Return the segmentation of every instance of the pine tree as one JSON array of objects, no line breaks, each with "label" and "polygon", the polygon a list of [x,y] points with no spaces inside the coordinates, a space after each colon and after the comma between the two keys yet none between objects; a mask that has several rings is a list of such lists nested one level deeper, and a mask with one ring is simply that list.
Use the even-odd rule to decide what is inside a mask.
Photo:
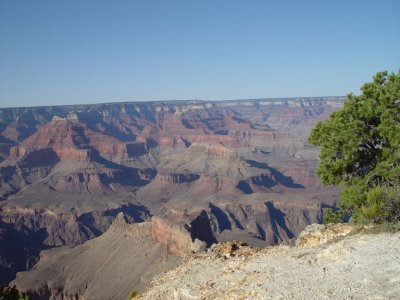
[{"label": "pine tree", "polygon": [[[366,83],[361,87],[362,94],[358,96],[352,94],[348,95],[343,108],[339,111],[332,114],[329,120],[318,123],[311,133],[309,141],[312,145],[321,146],[320,157],[320,164],[317,173],[323,184],[343,185],[339,205],[341,209],[338,215],[328,214],[330,219],[343,219],[347,215],[352,215],[355,221],[364,219],[382,222],[387,221],[384,217],[373,216],[374,210],[378,215],[383,211],[382,207],[397,207],[398,197],[398,188],[400,181],[400,71],[396,74],[389,74],[385,71],[377,73],[372,82]],[[379,193],[380,205],[373,200]],[[387,189],[384,193],[387,197],[382,197],[382,188]],[[400,213],[397,218],[400,219]]]}]

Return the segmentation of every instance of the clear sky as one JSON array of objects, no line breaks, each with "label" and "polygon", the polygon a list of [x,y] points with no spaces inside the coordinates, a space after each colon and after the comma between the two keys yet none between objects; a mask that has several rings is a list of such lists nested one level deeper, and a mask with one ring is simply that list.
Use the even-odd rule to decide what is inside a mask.
[{"label": "clear sky", "polygon": [[310,1],[226,0],[137,1],[65,0],[0,0],[0,107],[104,102],[182,99],[239,99],[273,97],[344,95],[350,92],[358,93],[361,84],[369,80],[377,71],[386,70],[397,72],[400,67],[400,0],[318,0]]}]

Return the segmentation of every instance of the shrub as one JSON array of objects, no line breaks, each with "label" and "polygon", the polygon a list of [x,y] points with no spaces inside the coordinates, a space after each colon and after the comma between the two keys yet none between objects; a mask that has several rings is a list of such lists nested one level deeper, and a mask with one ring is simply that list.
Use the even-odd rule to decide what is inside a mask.
[{"label": "shrub", "polygon": [[134,289],[130,292],[129,297],[129,299],[133,299],[137,297],[138,296],[138,292]]},{"label": "shrub", "polygon": [[363,221],[378,223],[383,223],[387,222],[391,223],[395,223],[400,221],[400,190],[398,187],[382,186],[377,186],[370,189],[367,194],[367,200],[365,204],[361,206],[360,211],[361,221],[365,220]]},{"label": "shrub", "polygon": [[323,220],[323,224],[336,223],[341,223],[346,222],[349,218],[350,215],[349,212],[343,209],[339,209],[335,210],[331,208],[330,208],[325,211],[325,215]]},{"label": "shrub", "polygon": [[326,215],[328,220],[339,221],[345,214],[350,213],[354,222],[397,222],[399,215],[400,155],[400,71],[396,73],[378,72],[371,82],[364,84],[361,88],[362,93],[358,96],[349,94],[342,109],[332,114],[329,120],[317,124],[310,134],[309,142],[313,145],[321,147],[320,156],[320,163],[317,173],[323,184],[341,185],[343,187],[339,203],[340,212],[328,211]]},{"label": "shrub", "polygon": [[12,287],[1,287],[0,285],[0,300],[29,300],[30,298],[30,296],[29,295],[24,293],[20,294],[15,285]]}]

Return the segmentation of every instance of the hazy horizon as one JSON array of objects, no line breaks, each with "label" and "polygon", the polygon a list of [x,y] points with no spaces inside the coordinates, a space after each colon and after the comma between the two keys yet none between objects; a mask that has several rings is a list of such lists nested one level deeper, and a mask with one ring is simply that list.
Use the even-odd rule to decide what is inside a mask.
[{"label": "hazy horizon", "polygon": [[154,103],[177,102],[188,102],[192,101],[211,102],[237,101],[255,101],[266,100],[299,99],[325,98],[346,98],[346,96],[334,95],[330,95],[326,96],[309,96],[287,97],[274,97],[272,98],[268,97],[254,98],[232,99],[175,99],[153,100],[137,101],[133,100],[121,101],[107,101],[103,102],[83,103],[61,104],[34,105],[18,106],[0,106],[0,109],[4,109],[23,108],[27,107],[30,108],[40,107],[63,106],[77,106],[84,105],[82,106],[91,105],[114,104],[146,103]]},{"label": "hazy horizon", "polygon": [[379,71],[398,72],[399,66],[400,1],[336,1],[331,3],[310,1],[289,1],[283,2],[261,1],[203,1],[199,2],[177,1],[160,2],[154,1],[78,1],[58,2],[47,1],[0,1],[0,107],[13,107],[124,102],[163,101],[175,99],[190,100],[196,99],[217,101],[235,99],[281,98],[357,94],[360,86]]}]

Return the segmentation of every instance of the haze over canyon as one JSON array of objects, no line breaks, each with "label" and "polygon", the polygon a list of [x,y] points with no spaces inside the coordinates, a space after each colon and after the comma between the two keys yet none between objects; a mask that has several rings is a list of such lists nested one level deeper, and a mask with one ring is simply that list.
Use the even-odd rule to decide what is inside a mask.
[{"label": "haze over canyon", "polygon": [[87,299],[125,298],[133,288],[141,292],[155,275],[178,264],[181,258],[210,246],[217,242],[240,240],[257,247],[291,242],[308,224],[321,222],[325,209],[335,205],[339,191],[338,187],[322,186],[315,173],[318,162],[318,149],[307,144],[311,127],[342,107],[344,97],[316,97],[310,98],[267,99],[224,101],[185,101],[141,102],[0,109],[0,282],[3,286],[11,282],[23,291],[28,291],[40,299],[76,299],[81,296]]}]

